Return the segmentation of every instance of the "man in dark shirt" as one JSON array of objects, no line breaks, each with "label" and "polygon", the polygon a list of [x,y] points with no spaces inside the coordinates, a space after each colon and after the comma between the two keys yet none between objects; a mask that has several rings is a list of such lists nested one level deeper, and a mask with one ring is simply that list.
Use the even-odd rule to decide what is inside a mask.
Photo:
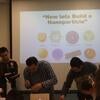
[{"label": "man in dark shirt", "polygon": [[6,77],[5,79],[6,68],[1,65],[3,65],[0,61],[0,89],[1,87],[3,91],[2,96],[5,97],[6,95],[7,86],[6,85]]},{"label": "man in dark shirt", "polygon": [[93,78],[95,75],[97,68],[93,63],[87,62],[83,62],[80,58],[76,57],[73,57],[70,62],[71,68],[68,74],[65,82],[64,83],[62,90],[62,95],[60,96],[60,100],[64,100],[64,95],[66,94],[65,91],[68,92],[70,87],[71,87],[73,80],[75,80],[78,90],[79,90],[78,95],[79,100],[92,100],[90,95],[89,97],[87,94],[87,96],[82,93],[81,92],[81,86],[82,80],[84,80],[86,78],[91,78],[89,77]]},{"label": "man in dark shirt", "polygon": [[5,47],[1,47],[0,50],[0,55],[1,59],[0,64],[0,87],[3,88],[4,94],[4,96],[6,96],[7,88],[6,81],[7,83],[6,78],[7,78],[11,84],[11,88],[16,88],[16,80],[15,79],[19,76],[18,73],[18,66],[16,62],[16,61],[10,59],[8,53],[8,49]]},{"label": "man in dark shirt", "polygon": [[96,100],[100,100],[100,65],[99,68],[96,74],[96,83],[95,81],[96,85]]},{"label": "man in dark shirt", "polygon": [[49,91],[53,90],[53,84],[54,86],[57,82],[57,79],[55,74],[54,71],[53,71],[51,66],[48,62],[44,61],[38,61],[36,57],[30,57],[26,60],[26,64],[27,66],[24,71],[25,86],[26,88],[30,88],[35,91],[40,91],[38,92],[42,91],[40,92],[45,91]]}]

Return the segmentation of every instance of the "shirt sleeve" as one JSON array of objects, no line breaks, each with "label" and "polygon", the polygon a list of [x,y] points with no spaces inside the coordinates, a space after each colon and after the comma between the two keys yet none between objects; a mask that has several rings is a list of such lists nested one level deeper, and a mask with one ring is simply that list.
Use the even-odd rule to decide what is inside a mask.
[{"label": "shirt sleeve", "polygon": [[6,67],[2,64],[4,63],[0,62],[0,78],[1,76],[4,77],[4,75],[6,72]]},{"label": "shirt sleeve", "polygon": [[15,70],[15,74],[18,74],[18,66],[17,62],[14,62]]},{"label": "shirt sleeve", "polygon": [[88,70],[90,70],[93,77],[95,78],[97,70],[97,66],[95,64],[91,63],[90,64],[90,69]]},{"label": "shirt sleeve", "polygon": [[71,70],[70,70],[66,78],[66,80],[63,85],[62,90],[61,96],[62,95],[66,95],[68,92],[70,87],[71,87],[74,77]]},{"label": "shirt sleeve", "polygon": [[44,62],[44,68],[45,72],[44,70],[45,75],[47,75],[48,79],[42,82],[43,87],[46,88],[47,88],[56,84],[57,82],[57,78],[51,66],[48,62]]},{"label": "shirt sleeve", "polygon": [[6,64],[7,68],[7,72],[9,73],[13,73],[11,74],[14,75],[18,74],[18,65],[16,61],[12,60],[10,60],[9,63]]},{"label": "shirt sleeve", "polygon": [[96,76],[97,68],[96,64],[95,66],[94,64],[94,70],[93,68],[94,72],[93,71],[94,78]]},{"label": "shirt sleeve", "polygon": [[31,80],[29,79],[30,77],[30,73],[27,67],[26,67],[23,72],[24,80]]}]

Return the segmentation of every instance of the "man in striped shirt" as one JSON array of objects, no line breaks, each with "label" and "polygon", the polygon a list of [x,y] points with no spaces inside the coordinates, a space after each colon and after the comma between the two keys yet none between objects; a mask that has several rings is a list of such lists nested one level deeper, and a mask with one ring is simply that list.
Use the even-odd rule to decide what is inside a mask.
[{"label": "man in striped shirt", "polygon": [[70,62],[71,69],[70,70],[67,75],[66,79],[63,85],[62,92],[61,97],[60,95],[60,100],[64,100],[64,97],[68,92],[71,86],[73,81],[75,80],[76,85],[78,90],[77,97],[78,95],[78,100],[93,100],[92,96],[87,94],[82,93],[82,90],[81,92],[83,85],[82,87],[82,82],[85,80],[91,80],[91,83],[93,83],[93,81],[94,81],[97,69],[97,66],[94,64],[90,62],[85,62],[81,60],[81,59],[77,57],[73,57]]},{"label": "man in striped shirt", "polygon": [[43,91],[47,91],[51,90],[49,91],[53,90],[53,84],[54,86],[57,82],[57,78],[51,66],[48,62],[44,61],[38,61],[36,57],[29,57],[26,61],[26,65],[28,66],[24,69],[24,73],[22,74],[24,74],[25,86],[27,89],[31,88],[33,90],[37,92]]}]

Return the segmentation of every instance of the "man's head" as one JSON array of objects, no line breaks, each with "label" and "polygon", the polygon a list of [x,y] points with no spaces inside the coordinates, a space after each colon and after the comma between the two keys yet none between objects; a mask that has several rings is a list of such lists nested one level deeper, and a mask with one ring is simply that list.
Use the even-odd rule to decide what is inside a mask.
[{"label": "man's head", "polygon": [[83,61],[79,58],[77,57],[73,57],[70,62],[71,70],[75,72],[77,72],[81,71],[82,65],[83,65]]},{"label": "man's head", "polygon": [[34,72],[37,70],[38,61],[36,57],[30,57],[26,60],[26,64],[31,71]]},{"label": "man's head", "polygon": [[8,61],[9,60],[8,49],[5,47],[1,47],[0,50],[0,56],[3,62],[4,61]]}]

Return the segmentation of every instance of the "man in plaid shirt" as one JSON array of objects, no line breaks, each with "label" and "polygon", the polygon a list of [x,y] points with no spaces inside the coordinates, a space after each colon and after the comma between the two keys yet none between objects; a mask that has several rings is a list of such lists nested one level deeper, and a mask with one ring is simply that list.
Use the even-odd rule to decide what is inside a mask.
[{"label": "man in plaid shirt", "polygon": [[25,81],[25,87],[29,89],[30,88],[35,91],[39,91],[37,92],[43,91],[47,91],[51,90],[49,91],[53,90],[53,84],[54,86],[57,82],[57,78],[50,64],[46,61],[38,61],[36,57],[30,57],[26,60],[26,64],[27,66],[24,70],[24,74],[23,72]]}]

